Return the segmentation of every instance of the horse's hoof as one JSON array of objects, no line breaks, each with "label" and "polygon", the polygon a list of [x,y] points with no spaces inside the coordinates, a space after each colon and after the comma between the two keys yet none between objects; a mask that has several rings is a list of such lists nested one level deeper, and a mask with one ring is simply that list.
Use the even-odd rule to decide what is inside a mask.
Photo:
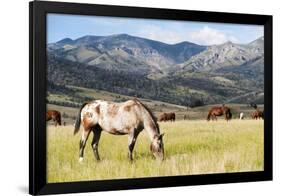
[{"label": "horse's hoof", "polygon": [[83,157],[80,157],[79,159],[79,163],[82,163],[83,161]]}]

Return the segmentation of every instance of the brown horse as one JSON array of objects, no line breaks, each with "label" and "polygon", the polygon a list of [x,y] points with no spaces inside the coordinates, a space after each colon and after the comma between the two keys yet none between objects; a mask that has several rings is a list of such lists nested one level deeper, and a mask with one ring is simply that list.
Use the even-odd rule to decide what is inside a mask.
[{"label": "brown horse", "polygon": [[264,112],[259,110],[257,105],[255,103],[251,103],[250,106],[251,108],[252,106],[255,110],[251,115],[252,119],[256,119],[256,120],[261,118],[264,119],[264,113],[263,115]]},{"label": "brown horse", "polygon": [[212,107],[209,111],[207,118],[207,121],[211,120],[209,119],[216,120],[217,120],[217,116],[220,116],[225,115],[225,120],[227,121],[231,119],[232,118],[232,114],[229,107],[227,107],[224,105],[220,106],[218,106]]},{"label": "brown horse", "polygon": [[60,125],[61,125],[61,113],[59,111],[53,110],[48,110],[46,113],[46,121],[53,120],[55,122],[55,126]]},{"label": "brown horse", "polygon": [[174,122],[176,118],[176,117],[175,113],[171,112],[173,113],[163,113],[159,116],[159,120],[160,122],[165,121],[163,122],[169,121]]},{"label": "brown horse", "polygon": [[[98,145],[102,131],[105,131],[111,134],[118,135],[122,135],[129,134],[128,141],[129,159],[133,160],[132,154],[136,140],[140,132],[144,129],[147,133],[151,141],[150,149],[153,155],[157,158],[163,160],[164,158],[164,148],[162,139],[163,135],[160,132],[159,127],[154,116],[150,110],[142,103],[136,99],[120,103],[109,102],[98,100],[88,103],[84,103],[81,107],[77,117],[75,125],[74,134],[78,133],[81,121],[84,128],[80,142],[79,162],[83,161],[84,149],[89,135],[92,130],[94,134],[92,142],[92,148],[96,159],[100,161],[100,157],[98,151]],[[114,149],[114,143],[112,143],[112,149]]]},{"label": "brown horse", "polygon": [[253,117],[251,118],[256,120],[259,119],[264,119],[263,111],[261,111],[257,109],[255,109],[257,110],[253,112],[251,116]]}]

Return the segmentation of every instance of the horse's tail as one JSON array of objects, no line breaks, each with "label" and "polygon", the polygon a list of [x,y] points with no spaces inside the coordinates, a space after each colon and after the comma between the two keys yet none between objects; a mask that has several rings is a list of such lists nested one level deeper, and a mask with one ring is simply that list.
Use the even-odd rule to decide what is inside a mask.
[{"label": "horse's tail", "polygon": [[211,112],[210,110],[207,116],[207,121],[209,121],[211,116]]},{"label": "horse's tail", "polygon": [[77,134],[80,128],[81,120],[81,112],[82,110],[85,106],[86,105],[89,103],[83,103],[79,110],[79,112],[76,118],[74,131],[74,135]]}]

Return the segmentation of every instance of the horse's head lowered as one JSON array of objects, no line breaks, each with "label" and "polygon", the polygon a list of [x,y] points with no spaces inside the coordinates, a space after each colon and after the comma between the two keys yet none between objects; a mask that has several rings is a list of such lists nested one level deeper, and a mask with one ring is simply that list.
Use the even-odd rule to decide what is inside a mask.
[{"label": "horse's head lowered", "polygon": [[164,134],[164,133],[160,134],[157,134],[154,136],[150,146],[151,151],[155,158],[160,160],[164,160],[164,147],[162,139]]}]

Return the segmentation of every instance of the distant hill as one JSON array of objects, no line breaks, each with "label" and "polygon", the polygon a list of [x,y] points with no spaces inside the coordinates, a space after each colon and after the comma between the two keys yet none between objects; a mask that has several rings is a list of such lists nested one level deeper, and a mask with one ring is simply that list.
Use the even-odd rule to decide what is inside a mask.
[{"label": "distant hill", "polygon": [[[185,62],[179,65],[181,67],[181,71],[205,71],[216,70],[225,67],[234,67],[242,65],[249,65],[264,59],[264,55],[263,42],[263,38],[260,38],[248,44],[244,45],[232,43],[233,42],[227,42],[223,44],[219,45],[215,45],[207,47],[204,51],[198,54],[193,56]],[[259,66],[263,67],[263,63],[259,63]]]},{"label": "distant hill", "polygon": [[132,36],[125,34],[117,34],[119,35],[105,36],[85,36],[75,40],[73,40],[66,38],[55,43],[48,45],[48,52],[57,54],[62,58],[75,62],[83,63],[87,65],[93,66],[108,70],[120,70],[128,72],[137,72],[150,74],[155,72],[165,74],[167,69],[171,66],[189,59],[192,56],[204,50],[206,47],[187,42],[183,42],[172,45],[152,40]]},{"label": "distant hill", "polygon": [[[229,42],[220,45],[206,46],[202,46],[188,42],[183,42],[176,44],[168,44],[156,41],[124,34],[107,36],[84,36],[74,40],[67,38],[61,40],[55,43],[51,43],[47,45],[48,63],[48,91],[52,91],[59,86],[71,85],[103,90],[130,96],[135,96],[162,101],[179,105],[196,105],[227,102],[233,102],[238,103],[250,101],[256,101],[263,104],[263,87],[264,81],[263,77],[264,61],[263,36],[260,38],[248,44],[237,44]],[[259,97],[251,96],[258,93]],[[246,94],[250,96],[242,96]]]}]

